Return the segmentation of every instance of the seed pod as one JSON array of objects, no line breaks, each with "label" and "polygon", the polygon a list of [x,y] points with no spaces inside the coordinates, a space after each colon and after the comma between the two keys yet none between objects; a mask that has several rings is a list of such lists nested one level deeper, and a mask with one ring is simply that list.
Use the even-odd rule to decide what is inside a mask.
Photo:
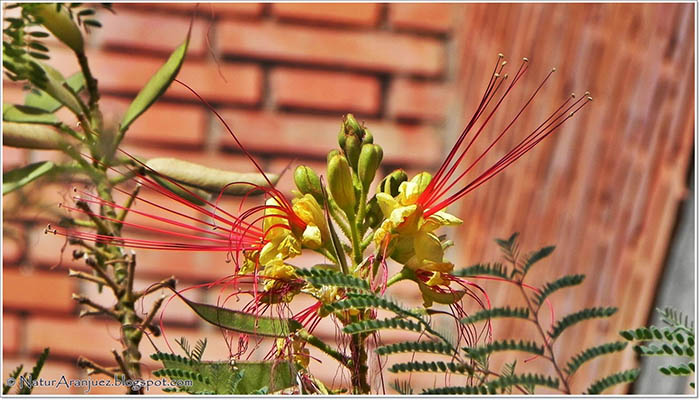
[{"label": "seed pod", "polygon": [[63,137],[53,128],[47,125],[41,124],[7,122],[3,123],[3,145],[13,147],[33,149],[56,150],[62,149],[66,143]]},{"label": "seed pod", "polygon": [[314,170],[307,166],[301,165],[295,169],[294,176],[294,180],[297,187],[302,194],[309,194],[313,196],[319,204],[323,204],[323,196],[319,177]]},{"label": "seed pod", "polygon": [[353,184],[352,174],[347,159],[343,156],[339,154],[333,154],[328,161],[328,185],[333,198],[341,209],[349,215],[353,213],[355,204],[355,190]]},{"label": "seed pod", "polygon": [[374,144],[363,144],[358,163],[358,175],[364,189],[367,190],[371,184],[375,176],[377,170],[383,158],[383,151],[381,147]]},{"label": "seed pod", "polygon": [[[260,173],[239,173],[210,168],[197,164],[172,158],[155,158],[148,161],[146,165],[151,169],[176,181],[189,185],[200,188],[212,193],[219,193],[224,189],[224,193],[234,195],[260,194],[263,192],[255,187],[269,187],[268,183]],[[273,185],[278,181],[279,175],[267,173],[267,177]]]},{"label": "seed pod", "polygon": [[383,192],[389,194],[393,197],[395,197],[398,195],[399,191],[398,191],[400,184],[408,179],[406,172],[402,169],[396,169],[384,178],[379,185],[378,192]]},{"label": "seed pod", "polygon": [[29,8],[31,14],[35,16],[43,26],[44,26],[58,39],[77,53],[84,54],[84,43],[82,35],[78,27],[73,21],[64,7],[58,10],[56,4],[37,4]]}]

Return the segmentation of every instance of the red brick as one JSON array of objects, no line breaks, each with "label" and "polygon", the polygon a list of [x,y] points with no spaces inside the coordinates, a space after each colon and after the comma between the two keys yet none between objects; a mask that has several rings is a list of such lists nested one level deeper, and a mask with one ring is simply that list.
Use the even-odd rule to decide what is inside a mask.
[{"label": "red brick", "polygon": [[222,51],[226,54],[258,58],[268,60],[342,66],[374,71],[397,72],[406,72],[428,75],[437,75],[442,73],[445,65],[445,50],[441,41],[433,39],[382,32],[368,32],[340,31],[323,28],[289,26],[230,21],[221,24],[218,31],[218,38]]},{"label": "red brick", "polygon": [[[252,64],[230,63],[217,63],[186,59],[178,75],[178,79],[190,86],[209,102],[227,102],[243,104],[256,104],[261,100],[262,74],[260,69]],[[117,53],[91,51],[88,56],[91,69],[98,80],[99,88],[105,93],[128,93],[134,97],[168,58],[163,56],[153,57],[134,55],[125,56]],[[67,76],[76,71],[75,56],[68,51],[60,49],[52,49],[51,53],[53,65]],[[173,83],[162,97],[181,99],[199,102],[189,90],[177,83]]]},{"label": "red brick", "polygon": [[23,234],[22,230],[17,226],[8,224],[5,219],[3,228],[2,259],[4,263],[15,263],[20,259],[24,250],[24,245],[22,236]]},{"label": "red brick", "polygon": [[2,346],[4,354],[11,353],[15,353],[19,351],[20,341],[20,318],[15,314],[9,313],[3,310],[2,325]]},{"label": "red brick", "polygon": [[389,11],[389,20],[392,26],[398,28],[444,33],[452,30],[451,21],[454,11],[455,5],[442,3],[391,3]]},{"label": "red brick", "polygon": [[[125,141],[133,141],[151,143],[198,146],[204,144],[204,132],[206,125],[206,111],[196,106],[173,104],[158,102],[152,106],[134,122],[125,135]],[[119,121],[131,102],[122,99],[110,98],[104,98],[101,103],[104,114],[113,120]]]},{"label": "red brick", "polygon": [[377,113],[380,103],[380,85],[378,79],[368,76],[354,74],[320,71],[311,71],[299,69],[280,68],[272,71],[271,77],[272,95],[278,105],[282,106],[372,114]]},{"label": "red brick", "polygon": [[440,120],[444,119],[447,113],[451,94],[447,85],[429,82],[422,82],[399,78],[394,80],[389,91],[388,110],[389,114],[395,117],[417,119]]},{"label": "red brick", "polygon": [[28,157],[29,151],[25,149],[6,146],[3,146],[2,151],[2,156],[3,172],[8,171],[12,169],[26,165],[28,162]]},{"label": "red brick", "polygon": [[343,24],[368,27],[376,26],[378,19],[381,5],[376,3],[274,3],[272,6],[272,13],[284,19],[331,23],[335,25]]},{"label": "red brick", "polygon": [[[289,154],[296,157],[303,156],[325,157],[328,151],[337,147],[337,133],[342,117],[312,117],[301,115],[254,111],[233,110],[223,112],[238,132],[240,141],[251,151]],[[424,126],[399,124],[369,120],[365,123],[374,135],[375,143],[382,145],[384,149],[384,160],[394,163],[415,163],[421,165],[433,165],[441,159],[441,138],[433,128]],[[227,136],[223,136],[223,145],[234,147],[234,141]]]},{"label": "red brick", "polygon": [[[116,14],[102,12],[99,17],[103,27],[99,29],[93,30],[92,39],[100,45],[107,47],[116,47],[160,52],[169,54],[185,40],[190,24],[190,18],[184,17],[165,16],[125,11],[121,11]],[[195,20],[188,48],[188,54],[194,56],[205,54],[205,38],[207,26],[206,22],[201,20]]]},{"label": "red brick", "polygon": [[259,16],[262,12],[264,5],[263,3],[228,3],[224,4],[208,3],[202,3],[196,8],[197,3],[130,3],[116,5],[115,9],[121,11],[123,9],[138,9],[158,11],[172,11],[192,15],[196,11],[198,16],[204,17],[208,17],[213,13],[215,17],[226,16]]},{"label": "red brick", "polygon": [[71,295],[75,290],[74,279],[61,272],[51,273],[37,270],[30,272],[26,272],[13,268],[5,267],[3,277],[3,295],[4,307],[11,309],[30,311],[37,311],[70,312],[75,308],[75,302],[71,299]]}]

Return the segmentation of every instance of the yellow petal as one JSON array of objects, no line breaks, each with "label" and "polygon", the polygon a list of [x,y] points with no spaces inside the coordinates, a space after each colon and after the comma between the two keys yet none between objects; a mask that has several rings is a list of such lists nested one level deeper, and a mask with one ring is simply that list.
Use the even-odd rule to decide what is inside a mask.
[{"label": "yellow petal", "polygon": [[302,235],[302,244],[307,247],[313,249],[318,249],[323,245],[323,241],[320,229],[314,225],[308,224]]},{"label": "yellow petal", "polygon": [[452,226],[462,224],[463,222],[462,220],[452,215],[445,212],[440,211],[433,214],[424,221],[423,225],[421,225],[421,230],[427,232],[431,232],[440,227],[445,226]]},{"label": "yellow petal", "polygon": [[376,194],[377,203],[380,207],[385,218],[388,218],[392,214],[393,210],[399,207],[399,203],[389,194],[380,192]]},{"label": "yellow petal", "polygon": [[440,241],[438,237],[431,233],[419,232],[414,236],[414,242],[416,257],[421,261],[442,262],[444,252]]}]

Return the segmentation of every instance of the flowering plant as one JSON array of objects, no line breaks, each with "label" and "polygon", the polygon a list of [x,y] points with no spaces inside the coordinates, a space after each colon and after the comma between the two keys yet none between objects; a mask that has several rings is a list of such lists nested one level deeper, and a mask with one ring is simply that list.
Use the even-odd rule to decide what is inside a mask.
[{"label": "flowering plant", "polygon": [[[21,4],[21,17],[9,22],[4,49],[6,74],[12,79],[29,83],[34,91],[23,104],[3,107],[4,145],[62,151],[72,159],[67,165],[44,161],[4,174],[3,193],[14,191],[45,175],[59,173],[82,176],[91,183],[91,189],[75,189],[74,204],[60,206],[81,217],[66,217],[46,230],[65,237],[95,274],[71,271],[70,275],[110,289],[117,302],[109,309],[82,295],[74,298],[87,308],[80,316],[103,314],[121,322],[123,351],[113,351],[116,367],[105,367],[82,357],[79,362],[89,373],[122,374],[135,381],[142,376],[138,346],[145,333],[160,335],[162,330],[155,320],[165,299],[158,299],[146,315],[137,314],[134,303],[161,288],[167,288],[204,320],[238,336],[238,350],[230,360],[203,362],[206,341],[199,341],[193,350],[185,340],[178,341],[186,356],[157,351],[151,357],[164,365],[154,375],[188,379],[194,384],[176,388],[191,393],[232,394],[251,393],[331,393],[343,390],[362,395],[373,391],[371,376],[384,376],[381,359],[376,374],[371,374],[370,357],[406,353],[425,353],[450,360],[397,363],[387,369],[391,372],[440,372],[465,378],[458,386],[428,388],[427,393],[495,393],[516,390],[530,394],[539,386],[571,393],[569,379],[580,365],[596,356],[623,350],[625,344],[613,343],[586,350],[561,368],[551,344],[570,326],[587,319],[610,317],[615,308],[588,308],[545,326],[539,318],[541,307],[554,312],[547,296],[557,290],[582,283],[583,275],[565,276],[538,289],[523,282],[531,267],[554,251],[550,246],[520,258],[516,235],[499,242],[511,267],[490,263],[457,270],[445,253],[454,244],[443,231],[464,222],[446,209],[505,169],[553,133],[592,100],[588,93],[578,99],[573,94],[491,166],[482,166],[484,158],[513,127],[551,77],[553,68],[514,116],[480,152],[475,150],[500,106],[528,70],[529,60],[523,59],[510,81],[503,55],[499,55],[478,106],[438,170],[409,176],[401,168],[379,178],[383,152],[378,136],[349,113],[341,121],[337,148],[328,153],[326,170],[320,174],[306,165],[296,166],[292,176],[297,189],[290,199],[275,187],[279,176],[265,172],[214,108],[200,98],[227,129],[258,171],[250,175],[218,170],[171,158],[144,159],[119,149],[130,125],[174,82],[198,93],[176,78],[188,46],[189,36],[133,100],[118,127],[106,127],[99,106],[99,91],[85,55],[80,25],[98,27],[91,8],[61,5]],[[189,300],[186,289],[177,289],[174,276],[157,282],[142,291],[133,290],[137,259],[125,248],[176,251],[208,251],[224,253],[233,266],[231,275],[209,284],[233,291],[215,305]],[[517,373],[515,361],[498,373],[488,366],[490,354],[500,351],[523,351],[544,358],[553,364],[557,377]],[[45,62],[44,46],[37,39],[48,34],[30,28],[43,26],[76,54],[81,72],[66,79]],[[329,388],[311,373],[312,346],[344,366],[350,375],[348,388]],[[513,318],[533,322],[542,342],[493,340],[492,319]],[[528,308],[494,307],[478,281],[492,278],[521,289]],[[391,297],[392,287],[405,280],[424,301],[420,308],[407,308]],[[260,362],[243,361],[252,338],[273,338],[269,351]],[[637,378],[634,370],[607,377],[591,386],[590,393]],[[313,335],[323,320],[334,322],[342,332],[333,344]],[[168,235],[169,241],[146,240],[123,233],[124,227]],[[390,329],[406,331],[408,341],[384,345],[380,333]],[[78,130],[60,121],[53,113],[63,106],[70,110],[80,123]],[[237,213],[219,206],[222,196],[241,196],[241,206]],[[325,258],[325,264],[306,266],[303,254],[316,253]],[[162,197],[178,203],[186,212],[171,209],[158,203]],[[410,383],[395,381],[394,388],[405,394],[412,390]],[[133,213],[155,222],[151,226],[127,219]],[[312,300],[309,306],[295,311],[295,302],[302,297]],[[264,196],[263,204],[246,206],[250,196]],[[390,261],[401,267],[391,275]],[[451,323],[436,325],[442,317]]]}]

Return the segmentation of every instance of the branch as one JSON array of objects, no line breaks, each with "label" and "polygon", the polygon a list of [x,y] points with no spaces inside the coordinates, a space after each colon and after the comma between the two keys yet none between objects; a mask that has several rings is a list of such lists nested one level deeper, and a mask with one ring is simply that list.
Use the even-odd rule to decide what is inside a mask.
[{"label": "branch", "polygon": [[82,356],[80,356],[77,361],[77,364],[79,368],[85,369],[88,375],[92,375],[98,373],[104,374],[109,377],[113,377],[114,373],[119,371],[121,368],[113,367],[105,367],[90,360]]}]

